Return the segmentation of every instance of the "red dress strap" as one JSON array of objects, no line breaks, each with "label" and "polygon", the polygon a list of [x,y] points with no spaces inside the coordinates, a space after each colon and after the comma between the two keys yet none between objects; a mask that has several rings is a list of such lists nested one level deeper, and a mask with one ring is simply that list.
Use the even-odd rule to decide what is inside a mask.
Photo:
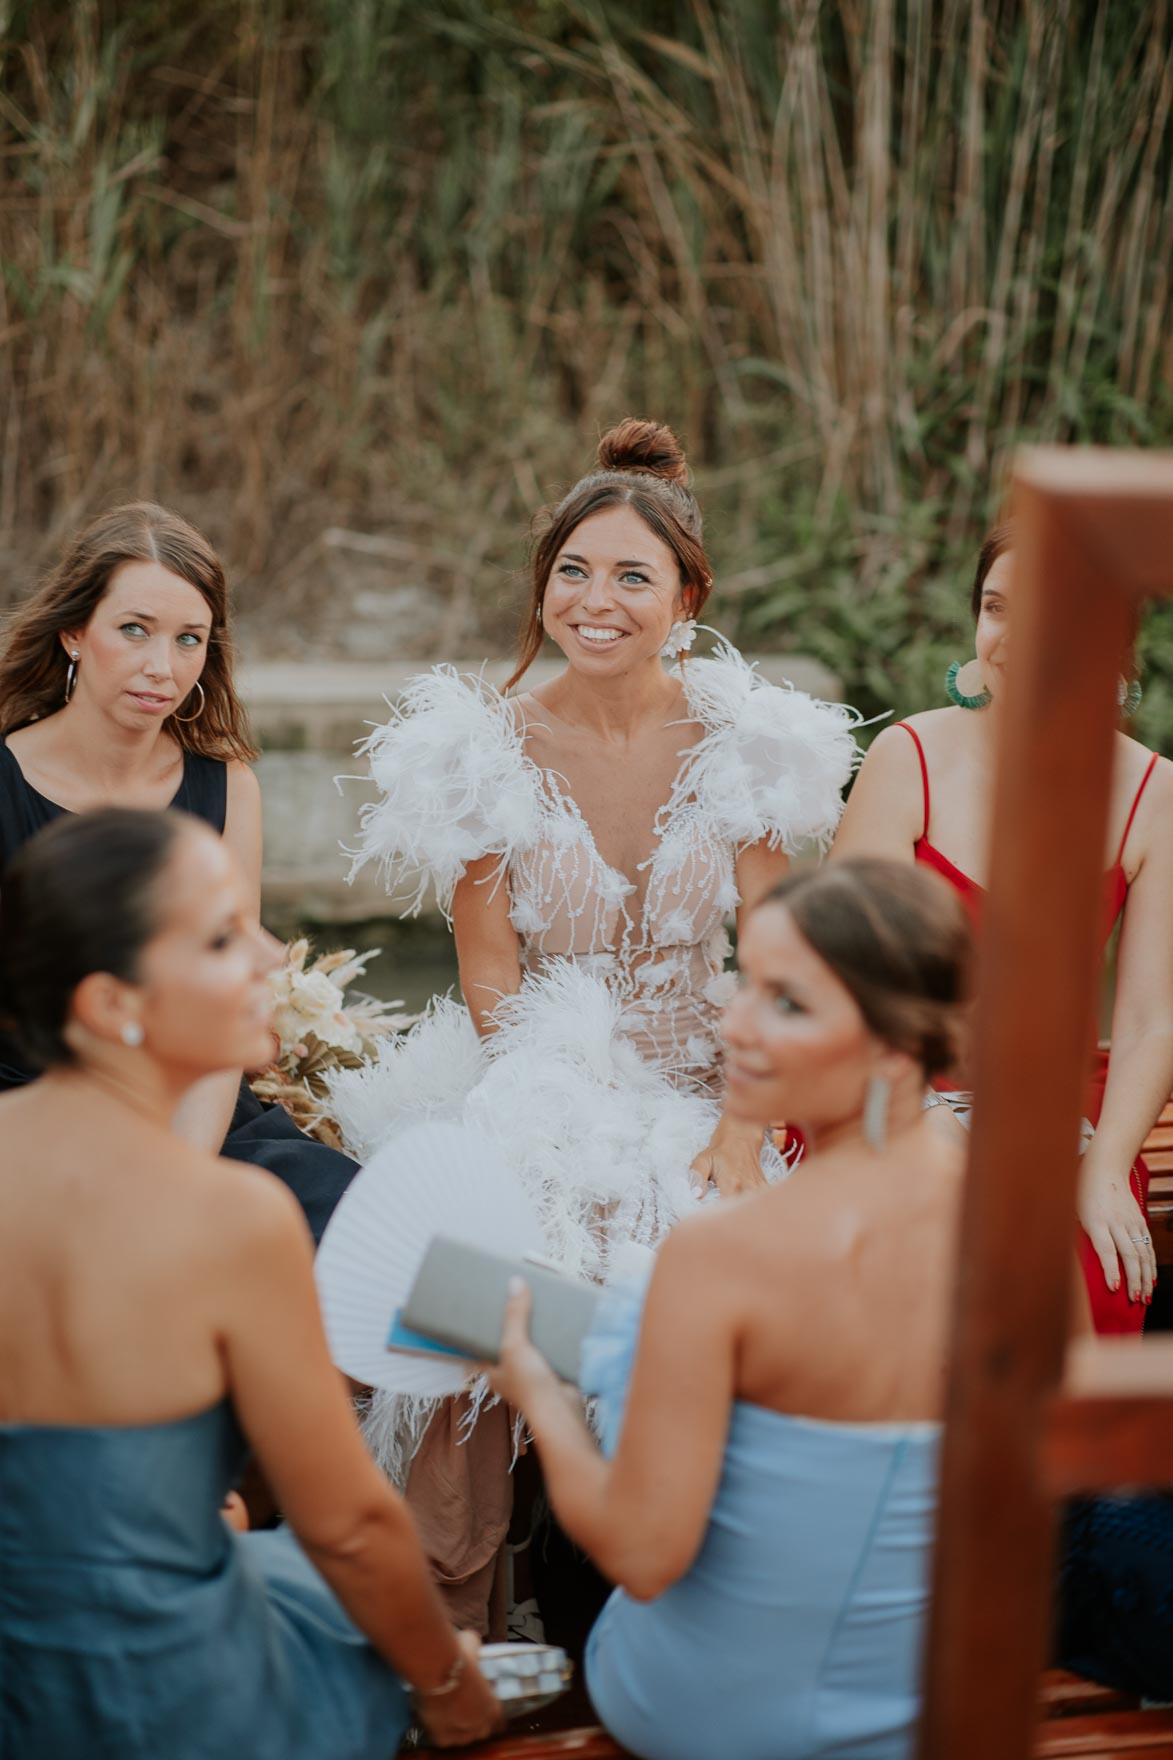
[{"label": "red dress strap", "polygon": [[1122,862],[1125,846],[1143,794],[1158,760],[1158,755],[1155,751],[1151,756],[1149,763],[1135,795],[1119,846],[1115,865],[1120,866]]},{"label": "red dress strap", "polygon": [[923,804],[924,818],[921,839],[927,839],[930,821],[931,800],[929,778],[926,759],[922,743],[917,733],[908,723],[901,721],[894,724],[909,734],[915,744],[919,759],[923,783]]}]

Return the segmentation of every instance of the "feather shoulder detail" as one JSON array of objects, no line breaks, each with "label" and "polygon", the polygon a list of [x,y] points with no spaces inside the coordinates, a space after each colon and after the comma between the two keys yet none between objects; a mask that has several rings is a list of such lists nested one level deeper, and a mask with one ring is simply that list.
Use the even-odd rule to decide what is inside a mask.
[{"label": "feather shoulder detail", "polygon": [[443,912],[449,918],[454,890],[471,862],[492,853],[505,862],[534,843],[540,831],[543,809],[540,772],[525,753],[522,730],[505,699],[479,676],[459,675],[453,667],[444,664],[410,680],[386,724],[378,728],[359,746],[381,795],[361,809],[359,847],[353,854],[351,877],[370,860],[378,861],[390,893],[407,882],[416,888],[403,914],[418,915],[430,883]]},{"label": "feather shoulder detail", "polygon": [[690,661],[685,670],[685,689],[690,708],[708,731],[692,750],[677,780],[668,814],[696,812],[711,831],[739,847],[764,840],[791,853],[810,841],[825,850],[843,812],[842,791],[862,755],[853,734],[861,719],[855,709],[819,700],[793,687],[771,685],[724,639],[713,657]]}]

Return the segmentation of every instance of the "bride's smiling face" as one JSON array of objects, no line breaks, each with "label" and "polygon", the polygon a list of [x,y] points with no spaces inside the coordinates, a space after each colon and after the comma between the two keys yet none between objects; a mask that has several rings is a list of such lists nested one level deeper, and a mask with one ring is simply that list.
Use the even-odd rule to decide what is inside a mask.
[{"label": "bride's smiling face", "polygon": [[554,561],[543,598],[542,617],[545,631],[562,649],[572,669],[592,675],[620,675],[658,656],[675,621],[685,616],[679,568],[674,553],[629,505],[620,505],[592,514],[573,529]]}]

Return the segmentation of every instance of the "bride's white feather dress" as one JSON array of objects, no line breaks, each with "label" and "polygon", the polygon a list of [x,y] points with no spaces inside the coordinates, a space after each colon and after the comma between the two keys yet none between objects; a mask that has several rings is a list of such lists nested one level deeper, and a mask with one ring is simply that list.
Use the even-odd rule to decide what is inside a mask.
[{"label": "bride's white feather dress", "polygon": [[[488,1139],[520,1176],[542,1218],[549,1254],[575,1273],[602,1281],[629,1245],[652,1246],[695,1202],[688,1171],[720,1116],[717,1021],[733,986],[725,922],[738,903],[734,864],[740,848],[762,841],[788,852],[829,842],[841,812],[841,792],[857,759],[854,712],[766,682],[724,643],[713,658],[688,660],[683,679],[689,716],[703,733],[684,753],[670,795],[659,810],[640,888],[601,859],[590,827],[561,777],[527,755],[526,710],[477,679],[442,666],[412,680],[392,718],[364,743],[381,797],[364,809],[356,865],[377,860],[393,894],[410,885],[405,910],[417,912],[430,888],[446,914],[469,863],[492,854],[500,859],[490,886],[505,885],[521,955],[523,986],[496,1010],[500,1030],[482,1042],[460,1002],[439,998],[410,1033],[385,1043],[377,1062],[334,1078],[332,1100],[350,1152],[364,1162],[391,1134],[423,1116],[459,1118]],[[767,1173],[777,1177],[785,1167],[771,1144],[763,1154]]]}]

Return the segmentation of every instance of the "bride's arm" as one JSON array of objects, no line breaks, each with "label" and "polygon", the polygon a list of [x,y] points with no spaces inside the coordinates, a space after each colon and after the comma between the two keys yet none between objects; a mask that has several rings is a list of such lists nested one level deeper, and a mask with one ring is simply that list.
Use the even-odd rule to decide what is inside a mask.
[{"label": "bride's arm", "polygon": [[[759,1162],[764,1134],[761,1127],[733,1119],[723,1114],[709,1142],[693,1163],[691,1171],[700,1183],[711,1183],[726,1197],[762,1187],[766,1183]],[[746,916],[788,873],[790,859],[784,851],[771,848],[767,840],[743,848],[736,858],[735,875],[739,899],[737,921],[739,933]]]},{"label": "bride's arm", "polygon": [[[500,1366],[489,1372],[493,1388],[523,1411],[539,1448],[545,1481],[559,1524],[587,1551],[604,1574],[638,1600],[650,1600],[686,1573],[700,1547],[719,1481],[732,1401],[739,1320],[736,1309],[737,1275],[720,1277],[720,1266],[690,1223],[674,1231],[659,1251],[645,1307],[622,1431],[614,1460],[605,1461],[567,1391],[528,1337],[529,1295],[524,1286],[507,1305]],[[696,1301],[697,1288],[705,1287],[705,1302]]]},{"label": "bride's arm", "polygon": [[510,900],[507,879],[499,856],[489,855],[470,862],[462,879],[456,885],[452,905],[452,916],[459,966],[461,990],[478,1034],[483,1037],[496,1030],[490,1016],[503,997],[517,993],[521,982],[520,943],[509,917]]}]

